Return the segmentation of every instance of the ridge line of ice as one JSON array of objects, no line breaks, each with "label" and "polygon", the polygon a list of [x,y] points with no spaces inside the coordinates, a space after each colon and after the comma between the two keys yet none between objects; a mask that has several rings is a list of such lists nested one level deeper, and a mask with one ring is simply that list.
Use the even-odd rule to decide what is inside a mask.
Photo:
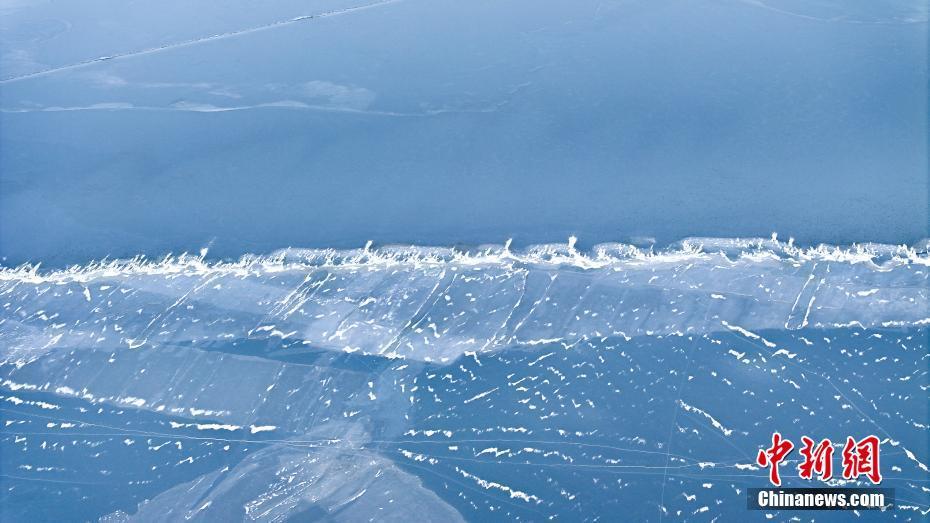
[{"label": "ridge line of ice", "polygon": [[202,250],[199,256],[187,253],[171,254],[155,259],[139,255],[130,259],[101,260],[42,272],[40,263],[28,263],[15,267],[0,266],[0,282],[49,283],[85,282],[103,278],[143,275],[204,275],[212,273],[246,276],[256,274],[335,267],[389,268],[398,266],[489,265],[573,266],[582,269],[622,268],[628,264],[675,263],[718,258],[722,263],[760,263],[776,261],[801,263],[809,261],[824,261],[866,265],[882,273],[902,264],[916,264],[930,267],[930,255],[914,247],[877,244],[854,244],[848,247],[827,245],[805,248],[777,240],[692,238],[661,250],[645,249],[626,244],[612,243],[599,244],[586,252],[578,251],[573,244],[539,244],[515,251],[507,244],[486,246],[472,250],[432,247],[409,246],[339,250],[333,249],[284,249],[268,255],[244,255],[235,261],[206,260],[206,249]]}]

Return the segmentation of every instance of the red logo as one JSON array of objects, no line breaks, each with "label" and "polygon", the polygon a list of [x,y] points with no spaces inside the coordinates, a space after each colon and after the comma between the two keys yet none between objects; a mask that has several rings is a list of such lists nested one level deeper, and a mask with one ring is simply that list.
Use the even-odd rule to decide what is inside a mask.
[{"label": "red logo", "polygon": [[[880,442],[876,436],[870,435],[858,441],[849,436],[842,451],[842,475],[844,479],[855,480],[865,475],[872,483],[877,484],[882,481],[879,462]],[[816,474],[822,482],[832,478],[834,446],[830,439],[823,439],[818,443],[806,436],[801,436],[802,446],[799,451],[804,460],[797,467],[801,479],[812,480]],[[781,433],[775,432],[772,437],[772,445],[768,448],[760,449],[756,461],[759,466],[769,468],[769,478],[771,483],[776,486],[782,485],[778,467],[790,455],[795,445],[789,440],[782,438]]]},{"label": "red logo", "polygon": [[865,475],[872,483],[877,484],[881,482],[882,478],[879,468],[879,448],[880,442],[876,436],[870,435],[857,442],[852,437],[848,437],[842,453],[843,463],[843,477],[847,479],[856,479],[861,475]]},{"label": "red logo", "polygon": [[770,482],[776,486],[780,486],[781,482],[778,469],[782,460],[790,453],[794,446],[791,441],[782,439],[780,433],[775,432],[772,437],[772,446],[768,449],[760,449],[756,460],[759,466],[764,467],[770,467]]},{"label": "red logo", "polygon": [[832,459],[834,450],[830,439],[823,439],[814,449],[814,441],[805,435],[802,438],[803,447],[799,450],[805,460],[798,466],[800,478],[809,480],[812,479],[814,473],[818,474],[821,480],[825,481],[832,478]]}]

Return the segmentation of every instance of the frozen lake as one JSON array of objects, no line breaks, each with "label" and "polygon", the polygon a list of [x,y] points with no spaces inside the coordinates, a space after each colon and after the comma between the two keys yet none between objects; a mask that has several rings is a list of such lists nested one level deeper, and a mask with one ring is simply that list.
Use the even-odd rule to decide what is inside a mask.
[{"label": "frozen lake", "polygon": [[807,245],[873,241],[906,245],[928,236],[926,2],[743,0],[570,2],[411,0],[367,4],[336,0],[266,4],[168,1],[150,5],[94,0],[79,4],[18,0],[1,3],[0,124],[0,253],[8,266],[30,261],[57,266],[103,258],[197,251],[210,244],[212,256],[231,257],[288,247],[359,248],[367,242],[449,246],[513,240],[516,246],[563,241],[573,233],[587,246],[606,241],[655,241],[661,246],[690,236],[768,237],[773,231]]},{"label": "frozen lake", "polygon": [[[103,264],[63,272],[7,271],[0,273],[2,361],[0,368],[4,516],[9,520],[140,520],[321,519],[353,521],[374,517],[394,520],[591,519],[617,513],[640,520],[765,518],[745,511],[745,488],[764,485],[768,474],[754,465],[755,454],[777,430],[796,441],[803,435],[840,441],[873,433],[882,439],[883,487],[896,488],[898,520],[921,520],[928,510],[927,308],[927,255],[900,248],[802,250],[774,241],[731,242],[703,239],[657,254],[613,243],[584,254],[566,245],[544,245],[517,252],[498,245],[467,253],[441,249],[290,251],[218,265],[196,257]],[[813,485],[798,477],[796,458],[781,470],[785,486]]]},{"label": "frozen lake", "polygon": [[[892,0],[371,1],[323,0],[161,2],[0,0],[0,521],[25,521],[638,521],[843,520],[849,513],[748,512],[746,489],[768,485],[755,457],[777,431],[790,438],[880,438],[882,486],[896,489],[894,513],[860,513],[861,519],[924,521],[930,514],[929,376],[927,2]],[[799,477],[797,451],[780,469],[785,487],[825,486]],[[872,486],[838,474],[828,486]]]}]

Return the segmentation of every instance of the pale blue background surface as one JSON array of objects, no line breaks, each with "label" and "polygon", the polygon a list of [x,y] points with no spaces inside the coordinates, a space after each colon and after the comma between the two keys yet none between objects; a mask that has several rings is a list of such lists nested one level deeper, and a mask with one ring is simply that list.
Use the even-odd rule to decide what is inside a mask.
[{"label": "pale blue background surface", "polygon": [[[366,241],[446,245],[515,241],[515,245],[562,240],[576,233],[584,244],[652,237],[662,244],[688,236],[793,236],[801,243],[913,242],[927,235],[927,23],[923,2],[743,2],[735,0],[620,2],[474,2],[409,0],[149,54],[130,56],[0,84],[0,253],[8,266],[29,260],[54,265],[104,257],[211,248],[211,255],[225,257],[286,247],[358,247]],[[77,6],[60,2],[4,2],[2,78],[357,5],[351,2],[211,3],[192,8],[181,1],[149,6],[99,0]],[[206,105],[242,109],[234,112],[196,112]]]}]

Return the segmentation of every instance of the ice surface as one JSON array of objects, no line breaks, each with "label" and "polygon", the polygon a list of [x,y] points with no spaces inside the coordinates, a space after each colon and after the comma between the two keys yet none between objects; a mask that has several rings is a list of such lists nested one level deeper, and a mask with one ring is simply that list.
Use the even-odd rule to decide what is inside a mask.
[{"label": "ice surface", "polygon": [[[613,513],[639,519],[743,519],[746,487],[764,485],[766,472],[754,466],[755,453],[777,430],[793,439],[877,435],[883,440],[883,486],[896,488],[900,520],[920,520],[930,508],[927,399],[928,259],[924,252],[889,246],[801,249],[777,241],[694,239],[674,249],[653,252],[615,243],[580,252],[570,243],[517,249],[493,245],[470,251],[405,247],[340,251],[293,250],[226,263],[208,263],[202,255],[106,262],[52,272],[29,266],[0,271],[2,362],[0,369],[4,519],[207,520],[368,519],[588,519]],[[781,470],[788,486],[804,485],[792,464]]]},{"label": "ice surface", "polygon": [[[712,0],[486,1],[482,0],[81,1],[0,0],[0,521],[399,521],[788,520],[796,513],[747,513],[746,489],[767,484],[753,457],[776,430],[793,439],[877,435],[882,441],[883,485],[896,489],[898,509],[885,519],[920,521],[930,516],[928,331],[927,176],[927,7],[926,1]],[[803,486],[793,462],[781,470],[787,486]],[[715,238],[768,236],[774,230],[799,242]],[[844,519],[843,515],[818,513],[802,519]]]},{"label": "ice surface", "polygon": [[77,3],[19,0],[0,2],[0,253],[7,266],[30,261],[59,266],[106,257],[156,256],[211,245],[211,254],[226,258],[288,247],[355,248],[367,241],[453,246],[513,240],[517,246],[559,241],[574,233],[587,243],[652,238],[660,247],[688,236],[764,237],[775,231],[809,245],[874,241],[909,244],[928,235],[927,138],[927,7],[925,1],[741,0],[468,1],[464,0],[217,2],[89,0]]},{"label": "ice surface", "polygon": [[[557,343],[569,347],[579,339],[664,334],[680,335],[728,330],[759,340],[749,329],[910,326],[928,322],[926,256],[908,248],[876,247],[801,249],[771,239],[724,243],[707,238],[683,241],[683,248],[654,252],[620,244],[605,244],[583,254],[570,245],[542,245],[514,253],[508,246],[492,246],[470,252],[433,248],[393,248],[351,251],[289,250],[268,257],[246,257],[237,262],[206,262],[203,256],[182,255],[149,262],[139,258],[42,273],[35,265],[0,271],[8,292],[22,297],[21,282],[37,289],[31,300],[40,316],[10,316],[4,330],[7,363],[30,358],[50,348],[124,345],[131,349],[169,344],[228,344],[228,339],[277,338],[284,344],[370,355],[448,362],[467,352],[485,352],[504,347]],[[80,319],[102,315],[90,324]]]}]

